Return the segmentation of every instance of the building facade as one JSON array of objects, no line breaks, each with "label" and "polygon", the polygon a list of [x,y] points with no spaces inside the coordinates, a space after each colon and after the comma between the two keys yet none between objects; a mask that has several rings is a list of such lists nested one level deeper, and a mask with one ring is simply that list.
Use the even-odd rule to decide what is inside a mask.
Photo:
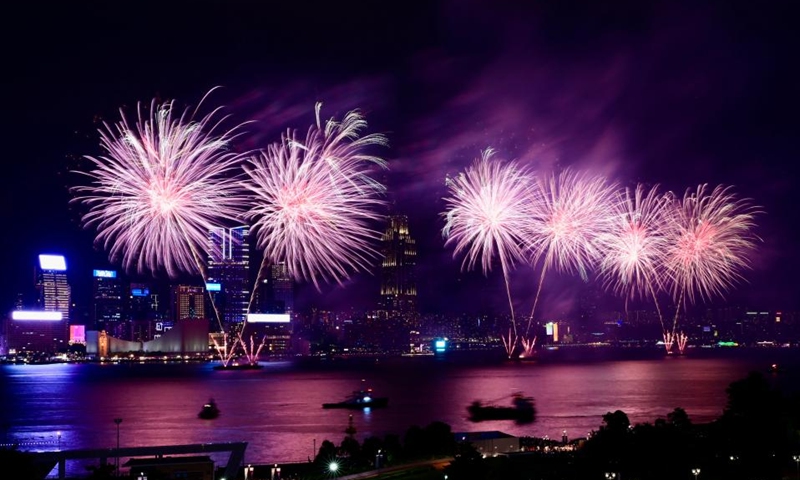
[{"label": "building facade", "polygon": [[404,215],[393,215],[388,217],[388,222],[381,241],[381,246],[383,257],[380,274],[381,283],[380,296],[380,307],[388,312],[415,313],[417,309],[416,258],[416,245],[409,233],[408,222],[408,217]]},{"label": "building facade", "polygon": [[120,326],[124,325],[126,319],[124,315],[125,297],[124,287],[121,279],[116,270],[93,270],[92,293],[93,304],[91,312],[92,316],[93,328],[99,329],[118,330]]},{"label": "building facade", "polygon": [[205,289],[199,286],[179,285],[172,286],[172,318],[175,322],[187,319],[206,319],[205,304]]},{"label": "building facade", "polygon": [[242,325],[246,318],[250,295],[250,247],[248,241],[249,229],[248,225],[231,228],[220,228],[212,229],[209,233],[208,283],[207,287],[214,298],[214,304],[212,308],[216,308],[219,321],[227,327]]},{"label": "building facade", "polygon": [[67,275],[67,267],[65,257],[60,255],[43,254],[39,256],[39,265],[37,269],[37,280],[36,285],[38,293],[38,304],[39,308],[45,311],[56,311],[61,312],[63,322],[69,323],[71,307],[71,288],[68,282]]}]

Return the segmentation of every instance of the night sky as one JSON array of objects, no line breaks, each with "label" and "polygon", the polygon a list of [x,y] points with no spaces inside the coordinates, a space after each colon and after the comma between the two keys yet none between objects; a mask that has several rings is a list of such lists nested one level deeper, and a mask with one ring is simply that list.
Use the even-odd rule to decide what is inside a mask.
[{"label": "night sky", "polygon": [[[314,102],[323,101],[322,117],[340,116],[355,107],[364,111],[370,131],[386,133],[391,145],[381,154],[390,162],[386,180],[394,211],[410,216],[411,234],[418,240],[420,306],[423,311],[507,309],[500,274],[460,273],[461,258],[454,260],[441,235],[445,175],[458,173],[490,145],[499,157],[544,169],[569,165],[602,173],[626,186],[635,182],[657,183],[679,194],[702,183],[734,185],[735,191],[763,208],[756,232],[762,239],[745,282],[728,291],[727,301],[763,309],[798,309],[797,274],[800,265],[797,196],[800,98],[797,60],[800,49],[797,2],[789,1],[661,2],[539,2],[455,1],[315,2],[220,1],[19,3],[6,12],[2,31],[3,59],[3,244],[0,307],[10,309],[18,292],[31,292],[37,254],[45,252],[66,254],[78,303],[85,300],[91,268],[111,267],[103,251],[93,248],[93,233],[80,228],[77,209],[70,209],[68,187],[76,184],[75,157],[100,154],[96,119],[119,120],[118,109],[156,98],[194,107],[210,89],[220,86],[206,101],[209,106],[224,106],[232,124],[252,120],[236,149],[264,148],[289,127],[304,131],[314,120]],[[325,307],[364,306],[378,279],[358,274],[346,287],[329,286],[319,294],[306,286],[300,290],[300,303]],[[573,278],[548,277],[541,306],[545,314],[566,308],[589,286]],[[534,293],[535,273],[520,267],[512,280],[515,297],[525,306]]]}]

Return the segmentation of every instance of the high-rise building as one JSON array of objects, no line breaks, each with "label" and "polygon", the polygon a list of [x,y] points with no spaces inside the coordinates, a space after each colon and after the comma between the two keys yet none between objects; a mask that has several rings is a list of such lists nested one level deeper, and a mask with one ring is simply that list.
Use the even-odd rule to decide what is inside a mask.
[{"label": "high-rise building", "polygon": [[388,217],[388,223],[382,238],[382,250],[383,258],[380,275],[381,281],[381,288],[380,293],[382,308],[386,310],[407,313],[416,312],[417,303],[416,270],[416,245],[409,233],[407,215],[393,215]]},{"label": "high-rise building", "polygon": [[245,321],[250,297],[249,259],[248,226],[240,226],[233,228],[214,228],[209,233],[208,284],[206,288],[214,295],[214,304],[220,316],[219,320],[226,326],[241,325]]},{"label": "high-rise building", "polygon": [[186,319],[205,319],[205,288],[197,286],[177,285],[172,287],[172,318],[175,322]]},{"label": "high-rise building", "polygon": [[61,312],[63,322],[69,324],[71,305],[71,288],[68,282],[66,273],[67,267],[64,256],[58,255],[43,254],[39,256],[39,266],[37,270],[37,280],[36,284],[39,295],[38,302],[39,306],[45,311],[56,311]]},{"label": "high-rise building", "polygon": [[271,313],[286,313],[291,314],[294,310],[294,283],[288,272],[287,266],[285,262],[279,262],[272,265],[270,271],[270,280],[272,295],[272,306]]},{"label": "high-rise building", "polygon": [[92,318],[94,323],[94,327],[100,330],[110,329],[125,322],[124,313],[125,298],[123,285],[115,270],[101,270],[95,269],[93,272],[92,297],[93,301]]}]

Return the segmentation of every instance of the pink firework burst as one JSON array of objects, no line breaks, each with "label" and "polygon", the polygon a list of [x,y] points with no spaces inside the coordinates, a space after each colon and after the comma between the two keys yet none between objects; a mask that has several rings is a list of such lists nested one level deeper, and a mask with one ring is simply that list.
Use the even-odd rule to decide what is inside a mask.
[{"label": "pink firework burst", "polygon": [[527,171],[512,163],[503,163],[492,160],[493,150],[488,148],[466,171],[453,179],[449,185],[451,196],[444,198],[448,208],[443,215],[447,221],[442,233],[446,239],[446,245],[455,244],[454,257],[466,251],[462,267],[473,270],[479,258],[484,275],[490,271],[495,257],[499,260],[504,276],[515,262],[524,258],[525,228],[529,205],[530,176]]},{"label": "pink firework burst", "polygon": [[610,230],[601,236],[602,258],[599,264],[600,273],[605,287],[619,295],[629,299],[642,298],[649,295],[655,298],[655,293],[663,287],[665,255],[667,248],[666,228],[669,209],[672,204],[672,195],[659,192],[657,185],[647,190],[640,184],[632,191],[628,188],[618,192],[618,199],[613,202],[614,209]]},{"label": "pink firework burst", "polygon": [[608,289],[625,298],[627,309],[627,301],[637,298],[651,297],[655,305],[661,326],[665,346],[668,352],[672,344],[671,336],[667,332],[658,302],[657,292],[664,288],[666,254],[668,242],[666,231],[668,217],[674,196],[670,193],[661,193],[656,185],[648,190],[640,183],[633,192],[628,188],[618,192],[618,199],[613,204],[615,209],[611,229],[601,237],[603,254],[599,266],[600,273],[604,286]]},{"label": "pink firework burst", "polygon": [[269,146],[266,151],[252,159],[244,167],[248,178],[244,185],[252,194],[254,203],[245,216],[253,221],[253,230],[257,235],[257,247],[264,251],[264,263],[284,261],[290,274],[297,280],[311,280],[318,289],[320,280],[342,282],[354,271],[366,270],[377,253],[371,245],[382,233],[369,227],[371,223],[382,218],[375,210],[386,205],[381,196],[386,188],[369,175],[375,167],[385,168],[386,161],[365,151],[369,147],[386,145],[386,138],[379,134],[360,135],[367,124],[358,111],[349,112],[340,123],[330,119],[323,125],[319,120],[319,103],[316,108],[317,122],[308,131],[304,140],[298,140],[292,130],[283,135],[280,141]]},{"label": "pink firework burst", "polygon": [[586,281],[589,272],[597,263],[601,255],[600,238],[612,227],[614,210],[614,186],[608,183],[604,177],[589,174],[568,168],[561,172],[539,180],[534,195],[528,229],[533,233],[528,245],[533,265],[541,262],[544,270],[554,269],[562,273],[577,273]]},{"label": "pink firework burst", "polygon": [[513,353],[517,332],[509,285],[508,271],[518,261],[524,259],[524,245],[527,236],[524,229],[526,225],[530,199],[529,193],[531,180],[527,171],[513,163],[504,164],[492,160],[493,150],[488,148],[466,171],[455,178],[449,185],[451,195],[445,199],[448,208],[444,215],[446,222],[443,232],[447,244],[455,244],[454,257],[465,251],[462,268],[474,269],[479,259],[485,275],[490,271],[495,257],[499,260],[508,296],[512,320],[513,336],[509,332],[509,339],[503,338],[509,356]]},{"label": "pink firework burst", "polygon": [[[597,263],[601,254],[600,238],[611,229],[613,223],[615,186],[607,182],[605,178],[568,168],[559,173],[539,178],[532,193],[531,207],[526,231],[531,233],[527,245],[532,266],[541,263],[542,268],[535,298],[525,335],[527,337],[532,323],[546,273],[552,268],[561,273],[578,273],[584,280],[588,279],[588,273]],[[525,344],[532,346],[534,342],[526,339]]]},{"label": "pink firework burst", "polygon": [[687,301],[694,302],[696,295],[706,300],[716,295],[721,295],[736,282],[742,279],[741,271],[749,266],[749,256],[755,248],[758,238],[753,232],[755,216],[760,211],[747,199],[741,199],[733,192],[731,187],[719,186],[710,191],[707,185],[703,184],[693,191],[687,190],[682,200],[676,200],[668,226],[668,246],[666,250],[666,268],[673,296],[680,303]]},{"label": "pink firework burst", "polygon": [[157,105],[154,99],[147,114],[138,106],[136,123],[132,128],[122,111],[122,120],[112,126],[106,124],[100,131],[103,156],[86,156],[93,168],[80,173],[91,179],[91,184],[71,188],[75,196],[72,201],[88,206],[88,212],[82,218],[83,226],[97,229],[96,241],[109,251],[109,257],[114,261],[120,260],[125,269],[141,272],[165,270],[173,278],[180,272],[203,272],[203,254],[209,230],[235,221],[243,207],[243,197],[235,175],[245,155],[233,152],[230,146],[241,125],[221,132],[221,124],[227,117],[217,119],[219,108],[196,120],[187,108],[180,116],[175,116],[172,102]]}]

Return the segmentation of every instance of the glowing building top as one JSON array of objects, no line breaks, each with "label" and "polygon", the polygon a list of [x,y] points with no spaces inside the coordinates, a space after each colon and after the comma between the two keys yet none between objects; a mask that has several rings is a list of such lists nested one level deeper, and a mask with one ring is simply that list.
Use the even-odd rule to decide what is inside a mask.
[{"label": "glowing building top", "polygon": [[67,267],[64,255],[43,254],[39,256],[39,265],[37,271],[37,289],[39,293],[39,297],[38,301],[41,308],[45,311],[61,312],[63,320],[68,321],[70,317],[71,295],[71,288],[68,282],[66,273]]},{"label": "glowing building top", "polygon": [[208,283],[207,287],[215,297],[215,303],[224,325],[242,324],[246,317],[250,294],[249,261],[249,245],[248,240],[249,226],[239,226],[232,228],[216,228],[209,231],[208,268]]},{"label": "glowing building top", "polygon": [[380,292],[382,308],[389,311],[408,312],[416,312],[417,305],[416,268],[416,244],[409,234],[408,217],[404,215],[393,215],[388,217],[387,227],[382,237],[382,249],[383,259],[381,267],[381,288]]}]

